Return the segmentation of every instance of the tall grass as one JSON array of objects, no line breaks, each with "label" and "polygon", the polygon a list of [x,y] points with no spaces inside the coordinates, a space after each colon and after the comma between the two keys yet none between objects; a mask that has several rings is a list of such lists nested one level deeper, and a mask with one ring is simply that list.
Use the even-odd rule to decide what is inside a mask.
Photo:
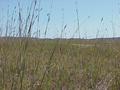
[{"label": "tall grass", "polygon": [[[61,33],[61,38],[52,40],[48,39],[43,39],[33,38],[32,35],[32,29],[35,23],[35,22],[40,23],[40,19],[39,14],[40,14],[42,9],[38,8],[37,4],[37,0],[33,0],[27,14],[26,19],[22,14],[22,9],[19,1],[18,4],[18,17],[16,18],[15,18],[13,13],[11,19],[7,18],[5,38],[3,37],[0,38],[0,90],[119,90],[120,88],[120,52],[120,43],[116,40],[107,40],[109,39],[104,40],[98,39],[100,40],[95,40],[73,39],[61,39],[62,37],[63,32],[65,31],[68,26],[63,23]],[[77,28],[75,32],[71,38],[74,38],[75,33],[76,33],[81,30],[80,29],[80,25],[81,25],[79,21],[78,9],[76,9],[77,23]],[[47,16],[48,16],[47,23],[45,28],[44,37],[46,38],[47,33],[49,29],[48,28],[50,21],[51,16],[50,12]],[[10,27],[14,27],[14,24],[15,26],[18,21],[17,25],[11,32]],[[40,30],[39,25],[36,26],[38,26],[37,31],[37,37]],[[14,29],[15,29],[19,30],[18,31],[15,35]],[[12,12],[15,13],[15,11]],[[10,36],[13,35],[13,37]],[[8,15],[9,17],[9,12]],[[64,23],[64,18],[63,21]],[[80,33],[79,36],[80,38]]]}]

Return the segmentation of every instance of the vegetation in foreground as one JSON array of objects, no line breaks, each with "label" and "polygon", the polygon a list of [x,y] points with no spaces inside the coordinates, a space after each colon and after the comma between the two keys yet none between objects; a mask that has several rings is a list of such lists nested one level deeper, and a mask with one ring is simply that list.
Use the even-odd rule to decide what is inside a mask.
[{"label": "vegetation in foreground", "polygon": [[[93,40],[70,39],[69,40],[61,39],[67,26],[68,25],[63,23],[60,38],[52,40],[45,39],[41,40],[37,39],[32,39],[33,33],[33,27],[37,27],[37,31],[35,33],[34,32],[35,36],[40,37],[39,33],[41,28],[39,27],[40,21],[40,15],[42,8],[41,9],[37,3],[38,0],[33,0],[30,7],[28,7],[26,16],[22,16],[22,9],[19,2],[18,3],[18,8],[15,7],[15,9],[13,12],[12,16],[8,17],[7,18],[5,28],[1,28],[0,49],[0,90],[120,90],[120,44],[119,39],[115,40],[110,39],[106,40],[101,39]],[[78,9],[76,9],[77,23],[77,27],[75,31],[75,32],[71,38],[75,38],[74,37],[76,33],[80,34],[80,25],[79,20]],[[44,38],[46,38],[47,32],[51,17],[51,13],[48,13],[47,16],[48,17],[46,26],[45,27]],[[5,38],[2,38],[3,35],[2,32],[5,31]],[[21,37],[19,38],[8,38],[11,36],[16,37]],[[18,20],[17,17],[17,13],[18,15]],[[103,20],[101,20],[102,24]],[[26,38],[21,38],[24,37]]]},{"label": "vegetation in foreground", "polygon": [[41,40],[33,39],[35,40],[29,39],[16,39],[12,38],[12,39],[7,38],[9,39],[3,38],[5,39],[1,39],[0,44],[0,90],[119,90],[120,88],[120,43],[116,41],[92,40],[87,41],[85,40]]}]

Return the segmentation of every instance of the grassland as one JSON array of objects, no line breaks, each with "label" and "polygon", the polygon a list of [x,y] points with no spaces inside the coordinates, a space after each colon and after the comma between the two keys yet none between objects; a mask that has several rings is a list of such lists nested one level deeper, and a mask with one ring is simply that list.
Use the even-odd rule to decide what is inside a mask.
[{"label": "grassland", "polygon": [[56,40],[48,40],[30,39],[26,39],[2,38],[0,42],[0,90],[119,90],[120,88],[120,43],[117,41],[107,40],[109,41],[99,40]]},{"label": "grassland", "polygon": [[[38,38],[41,38],[39,34],[41,28],[39,27],[40,21],[40,15],[42,10],[37,2],[38,0],[33,0],[30,7],[28,5],[26,16],[23,15],[21,6],[19,1],[18,6],[15,7],[12,15],[8,17],[6,21],[6,26],[0,26],[5,28],[0,28],[2,32],[6,31],[0,35],[0,90],[120,90],[120,38],[114,39],[96,39],[88,40],[80,39],[80,27],[81,23],[79,21],[78,9],[76,9],[77,22],[77,26],[75,32],[71,38],[74,38],[75,34],[79,34],[79,39],[61,39],[64,32],[68,26],[63,24],[61,32],[60,38],[54,39],[46,39],[47,32],[49,31],[48,27],[51,19],[51,12],[47,13],[47,18],[44,35],[44,39],[38,39],[31,36],[35,33]],[[37,28],[37,32],[34,32],[33,27]]]}]

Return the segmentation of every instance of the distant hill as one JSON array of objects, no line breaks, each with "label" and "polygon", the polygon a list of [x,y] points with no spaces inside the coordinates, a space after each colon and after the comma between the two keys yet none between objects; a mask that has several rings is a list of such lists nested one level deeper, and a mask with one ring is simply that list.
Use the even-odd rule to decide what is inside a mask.
[{"label": "distant hill", "polygon": [[[29,39],[34,40],[120,40],[120,37],[116,37],[112,38],[113,37],[109,38],[97,38],[87,39],[81,38],[83,39],[77,38],[53,38],[55,39],[49,38],[41,38],[29,37]],[[28,37],[0,37],[0,40],[7,39],[16,39],[14,40],[19,39],[28,39]]]}]

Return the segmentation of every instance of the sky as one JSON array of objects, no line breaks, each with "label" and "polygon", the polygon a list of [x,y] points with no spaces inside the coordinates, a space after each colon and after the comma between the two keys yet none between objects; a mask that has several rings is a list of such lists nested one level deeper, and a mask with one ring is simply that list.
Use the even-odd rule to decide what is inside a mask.
[{"label": "sky", "polygon": [[[67,38],[73,38],[73,34],[75,38],[78,38],[79,36],[82,38],[86,38],[105,37],[111,37],[115,36],[116,37],[120,37],[120,29],[119,31],[120,25],[120,0],[37,0],[38,2],[39,8],[42,8],[42,10],[40,13],[40,20],[39,24],[36,22],[33,29],[33,32],[36,32],[36,28],[38,25],[41,31],[40,32],[41,37],[44,37],[44,34],[47,22],[48,17],[47,14],[50,13],[50,21],[48,25],[48,28],[46,36],[49,38],[55,38],[60,37],[61,32],[63,27],[66,25],[66,27],[64,31],[63,29],[62,37]],[[27,14],[27,7],[28,7],[32,4],[30,3],[34,0],[0,0],[0,27],[3,28],[5,26],[7,18],[8,18],[7,14],[8,8],[9,10],[9,17],[11,16],[13,11],[14,11],[15,6],[18,7],[18,2],[20,2],[22,10],[22,17],[24,17],[25,18]],[[78,27],[78,21],[79,18],[79,31],[76,31]],[[78,11],[78,19],[77,18],[76,8]],[[17,12],[15,15],[16,19],[18,15],[18,13]]]}]

